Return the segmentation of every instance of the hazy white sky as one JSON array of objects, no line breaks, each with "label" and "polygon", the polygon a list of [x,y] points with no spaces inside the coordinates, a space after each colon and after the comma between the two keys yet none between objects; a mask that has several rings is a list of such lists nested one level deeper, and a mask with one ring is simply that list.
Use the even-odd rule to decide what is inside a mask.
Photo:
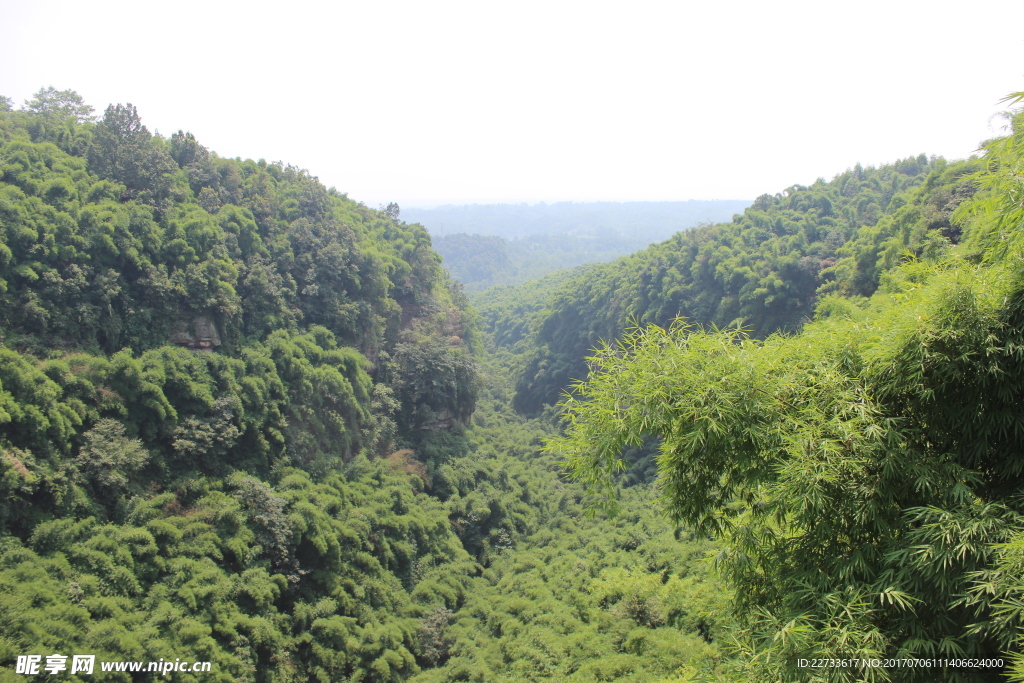
[{"label": "hazy white sky", "polygon": [[1024,88],[1024,2],[992,0],[974,5],[941,1],[775,2],[587,2],[386,1],[290,2],[0,0],[0,92],[20,104],[43,85],[75,89],[100,112],[110,102],[133,102],[149,127],[167,135],[183,127],[218,154],[291,162],[370,206],[393,201],[411,207],[444,203],[749,198],[838,173],[856,163],[877,164],[922,152],[960,159],[998,131],[1001,97]]}]

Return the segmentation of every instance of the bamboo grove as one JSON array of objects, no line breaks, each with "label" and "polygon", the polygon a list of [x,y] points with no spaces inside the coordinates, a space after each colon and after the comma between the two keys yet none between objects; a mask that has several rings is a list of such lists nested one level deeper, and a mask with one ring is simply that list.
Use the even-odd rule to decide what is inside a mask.
[{"label": "bamboo grove", "polygon": [[[918,155],[762,196],[730,222],[698,226],[630,256],[466,294],[445,269],[424,227],[404,222],[397,204],[370,209],[287,163],[221,158],[183,129],[166,138],[149,132],[133,105],[115,103],[98,116],[74,91],[44,88],[20,107],[0,97],[0,681],[13,680],[18,655],[89,652],[106,659],[149,660],[182,655],[213,663],[211,673],[173,672],[171,681],[679,683],[686,681],[935,680],[935,671],[885,668],[809,671],[796,662],[814,657],[1002,656],[1002,669],[943,671],[943,681],[1023,680],[1024,491],[1024,343],[1023,118],[1013,114],[1011,132],[962,162]],[[128,672],[110,672],[105,680],[134,681]]]}]

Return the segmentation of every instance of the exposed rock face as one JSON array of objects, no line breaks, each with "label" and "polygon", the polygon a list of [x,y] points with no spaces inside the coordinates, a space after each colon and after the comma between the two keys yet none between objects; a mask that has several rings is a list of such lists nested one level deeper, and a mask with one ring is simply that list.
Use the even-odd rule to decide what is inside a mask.
[{"label": "exposed rock face", "polygon": [[198,316],[189,321],[182,321],[177,324],[175,333],[171,337],[170,342],[176,344],[184,346],[194,351],[207,352],[212,352],[214,347],[221,345],[221,339],[215,324],[209,316]]}]

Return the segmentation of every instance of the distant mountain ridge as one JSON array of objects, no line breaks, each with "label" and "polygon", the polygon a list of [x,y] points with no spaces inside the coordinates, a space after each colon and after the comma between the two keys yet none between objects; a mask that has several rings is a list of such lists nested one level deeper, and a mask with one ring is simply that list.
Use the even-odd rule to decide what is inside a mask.
[{"label": "distant mountain ridge", "polygon": [[699,223],[728,221],[735,214],[743,211],[753,200],[699,200],[652,202],[567,202],[528,204],[494,204],[446,205],[430,209],[402,208],[403,219],[411,223],[420,223],[434,236],[462,233],[499,236],[509,239],[517,239],[533,235],[574,233],[627,234],[634,238],[660,241],[679,231]]},{"label": "distant mountain ridge", "polygon": [[[539,414],[545,405],[554,405],[572,380],[588,376],[587,356],[604,340],[618,339],[632,321],[669,325],[677,316],[704,327],[741,327],[760,339],[777,332],[795,333],[811,318],[821,297],[835,293],[847,296],[871,296],[880,283],[881,273],[899,263],[901,258],[942,249],[959,241],[960,229],[950,223],[952,211],[975,190],[967,176],[977,170],[971,161],[950,162],[922,154],[876,168],[857,165],[827,181],[820,179],[811,186],[793,185],[781,193],[760,195],[744,213],[724,222],[678,232],[665,241],[609,263],[598,264],[549,293],[541,313],[532,312],[525,359],[512,405],[524,414]],[[501,337],[501,322],[512,318],[502,310],[494,310],[484,319],[497,326],[487,331]],[[477,296],[474,302],[482,308],[494,308]],[[498,291],[503,300],[514,302],[516,296]]]},{"label": "distant mountain ridge", "polygon": [[745,200],[690,200],[679,202],[617,202],[536,204],[451,205],[430,209],[405,209],[401,211],[406,220],[424,225],[431,234],[433,246],[444,258],[444,265],[454,278],[462,282],[467,291],[482,291],[493,286],[522,283],[556,271],[590,263],[602,263],[640,250],[697,225],[727,221],[751,204]]}]

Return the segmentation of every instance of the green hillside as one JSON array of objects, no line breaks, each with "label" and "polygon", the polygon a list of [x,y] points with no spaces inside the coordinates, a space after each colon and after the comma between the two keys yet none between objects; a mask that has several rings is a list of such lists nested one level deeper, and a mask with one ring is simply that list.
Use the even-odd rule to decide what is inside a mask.
[{"label": "green hillside", "polygon": [[[419,671],[418,617],[441,600],[456,602],[478,566],[462,546],[439,499],[422,492],[429,468],[466,452],[465,432],[479,388],[472,347],[480,344],[463,298],[448,280],[424,230],[358,204],[293,166],[219,158],[182,131],[167,139],[151,136],[131,105],[110,106],[99,121],[67,110],[75,94],[43,91],[35,107],[0,114],[0,322],[0,427],[4,541],[1,658],[8,664],[21,652],[87,651],[112,658],[156,660],[173,652],[212,662],[217,680],[389,680]],[[377,457],[412,448],[419,459],[403,465]]]},{"label": "green hillside", "polygon": [[585,356],[603,340],[613,340],[633,322],[667,325],[679,316],[697,325],[744,329],[757,337],[798,330],[811,316],[822,292],[841,292],[848,295],[868,295],[876,289],[881,271],[898,263],[903,254],[939,250],[959,239],[959,232],[950,225],[950,214],[973,189],[965,177],[979,168],[976,161],[948,162],[921,156],[878,168],[855,167],[827,182],[820,180],[810,187],[794,186],[777,195],[763,195],[731,222],[693,229],[625,258],[594,268],[558,289],[547,302],[546,312],[532,329],[532,349],[516,389],[515,406],[528,414],[540,411],[543,405],[556,403],[564,386],[586,376]]},{"label": "green hillside", "polygon": [[[110,105],[101,118],[73,92],[49,88],[18,109],[0,98],[0,681],[22,681],[26,655],[93,654],[102,662],[209,661],[210,672],[173,671],[173,681],[317,682],[676,683],[703,681],[1024,681],[1024,511],[1022,309],[1024,114],[978,158],[953,162],[922,155],[762,197],[731,222],[698,227],[627,257],[468,294],[448,276],[425,228],[400,221],[396,205],[373,211],[288,164],[218,157],[187,132],[153,136],[131,105]],[[112,669],[92,675],[59,671],[62,680],[152,681],[151,674]],[[832,657],[881,662],[814,667],[799,663]],[[995,657],[1004,663],[978,667],[958,660]]]},{"label": "green hillside", "polygon": [[[622,520],[610,528],[585,517],[581,489],[563,480],[556,461],[539,450],[555,429],[550,422],[522,420],[509,409],[511,365],[479,331],[462,291],[449,280],[422,227],[401,222],[393,208],[369,210],[293,166],[219,157],[183,131],[167,139],[149,134],[132,105],[113,105],[98,119],[74,92],[47,90],[22,109],[0,111],[0,283],[0,680],[14,680],[19,655],[90,652],[102,661],[156,661],[174,656],[212,663],[209,674],[173,672],[175,681],[401,681],[416,677],[524,680],[574,674],[586,681],[613,671],[624,680],[657,680],[689,661],[710,672],[726,658],[715,644],[724,588],[686,608],[689,572],[704,573],[705,544],[675,545],[673,525],[648,509],[643,520]],[[589,569],[564,586],[557,575],[536,576],[516,558],[541,551],[553,540],[571,547],[581,525],[592,544],[576,553]],[[643,588],[639,613],[628,595],[592,596],[611,571],[631,571],[642,583],[678,576],[665,600]],[[548,642],[553,612],[568,609],[560,633],[593,621],[601,625],[564,643]],[[524,596],[508,580],[518,575],[540,587],[558,584],[557,596],[540,588]],[[600,652],[621,652],[607,664],[581,661]],[[105,680],[134,680],[123,671],[103,673]],[[519,658],[550,663],[535,670]]]},{"label": "green hillside", "polygon": [[[566,456],[574,478],[598,493],[614,490],[622,449],[657,437],[658,482],[673,520],[727,544],[718,564],[734,589],[739,651],[757,680],[811,680],[800,660],[840,657],[866,661],[917,657],[926,663],[908,667],[841,664],[830,669],[827,680],[986,681],[1023,679],[1024,551],[1022,376],[1024,208],[1020,202],[1024,114],[1016,114],[1011,135],[987,145],[983,161],[936,168],[891,216],[861,228],[841,251],[826,291],[873,294],[869,299],[828,296],[818,303],[817,318],[795,335],[771,335],[761,341],[737,330],[699,330],[685,323],[637,328],[617,344],[603,346],[589,358],[590,378],[574,385],[565,403],[568,431],[552,447]],[[903,263],[886,270],[886,256],[899,250]],[[994,658],[1006,666],[977,664]]]},{"label": "green hillside", "polygon": [[460,233],[432,237],[433,245],[444,260],[443,264],[453,278],[461,282],[467,292],[480,292],[495,286],[523,284],[555,272],[590,263],[606,262],[647,247],[652,241],[589,230],[587,234],[534,235],[514,240],[507,240],[500,237]]}]

